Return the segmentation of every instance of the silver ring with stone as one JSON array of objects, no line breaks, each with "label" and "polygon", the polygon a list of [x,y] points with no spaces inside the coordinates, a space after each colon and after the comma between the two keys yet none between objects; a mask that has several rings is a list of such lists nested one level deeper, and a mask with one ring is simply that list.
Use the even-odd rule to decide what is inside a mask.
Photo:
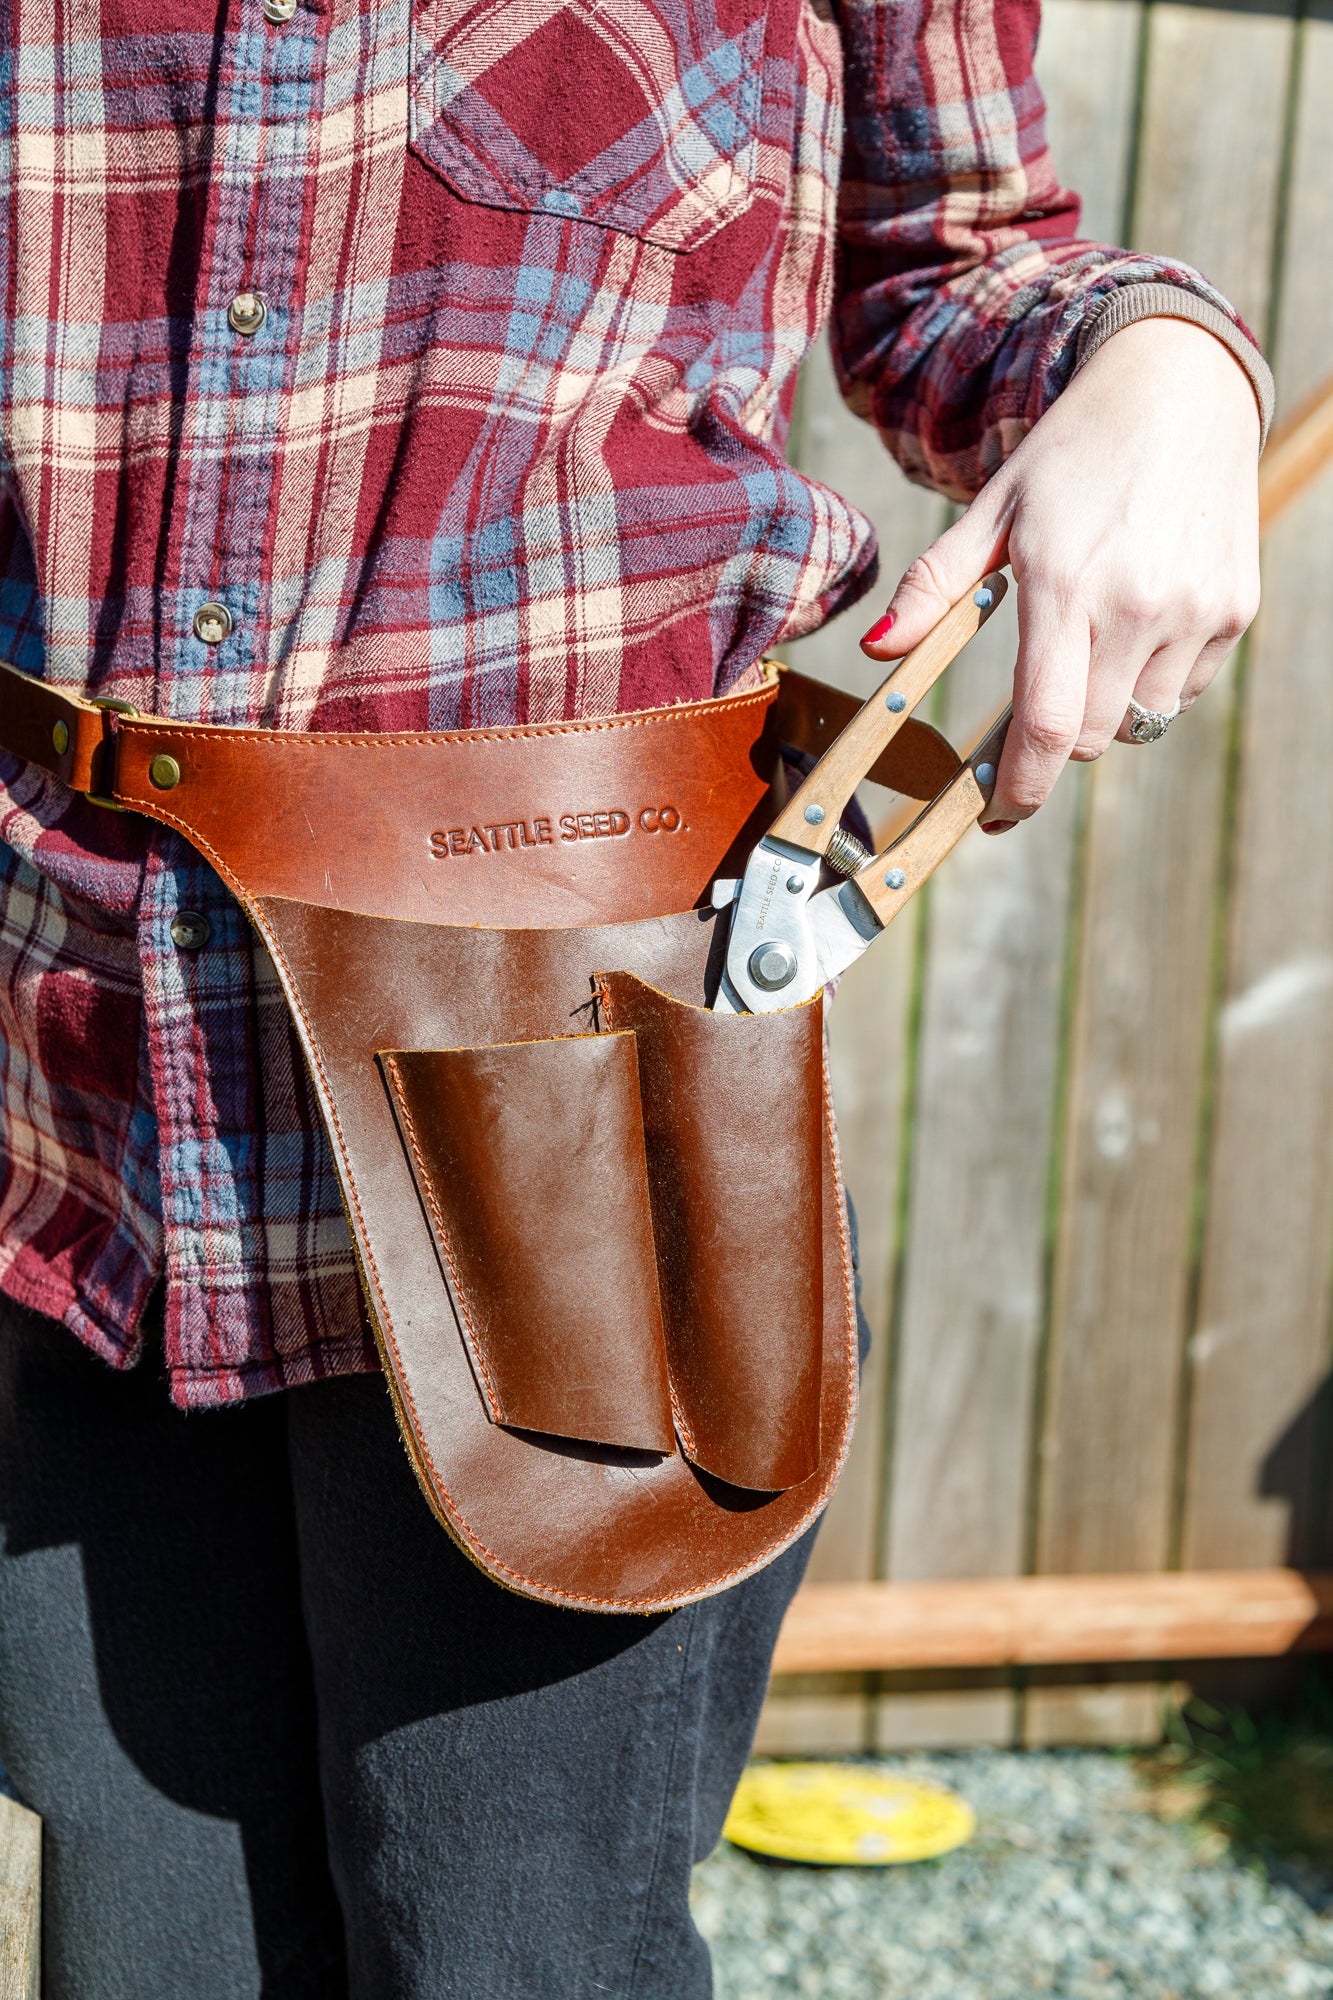
[{"label": "silver ring with stone", "polygon": [[1156,742],[1165,734],[1170,725],[1181,713],[1181,704],[1179,700],[1170,712],[1155,711],[1141,704],[1131,697],[1129,701],[1129,713],[1132,717],[1128,733],[1133,742],[1142,744]]}]

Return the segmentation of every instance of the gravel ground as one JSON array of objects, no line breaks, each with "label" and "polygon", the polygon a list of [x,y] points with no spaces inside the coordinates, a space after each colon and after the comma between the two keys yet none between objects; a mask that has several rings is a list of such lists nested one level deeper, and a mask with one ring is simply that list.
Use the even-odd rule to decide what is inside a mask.
[{"label": "gravel ground", "polygon": [[1291,1873],[1274,1880],[1191,1825],[1157,1817],[1128,1759],[1107,1752],[982,1752],[884,1760],[884,1766],[948,1784],[973,1804],[979,1822],[973,1841],[938,1861],[879,1869],[815,1869],[758,1861],[725,1843],[695,1873],[695,1913],[715,1955],[717,2000],[1014,2000],[1030,1994],[1072,2000],[1333,2000],[1333,1882]]}]

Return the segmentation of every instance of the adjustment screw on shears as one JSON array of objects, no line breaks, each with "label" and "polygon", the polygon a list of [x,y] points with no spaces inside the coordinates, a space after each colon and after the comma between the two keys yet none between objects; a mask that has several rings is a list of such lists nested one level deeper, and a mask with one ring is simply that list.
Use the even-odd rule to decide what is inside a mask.
[{"label": "adjustment screw on shears", "polygon": [[797,969],[796,955],[790,946],[783,940],[770,940],[763,942],[754,949],[748,961],[748,970],[755,985],[766,991],[776,991],[789,984],[794,977]]},{"label": "adjustment screw on shears", "polygon": [[820,825],[825,817],[825,810],[821,805],[811,804],[805,809],[804,816],[806,821],[813,825]]},{"label": "adjustment screw on shears", "polygon": [[804,887],[804,878],[798,874],[793,874],[786,879],[786,888],[790,893],[799,894]]},{"label": "adjustment screw on shears", "polygon": [[889,711],[896,714],[902,712],[907,705],[905,696],[898,691],[889,693],[886,697],[886,706]]},{"label": "adjustment screw on shears", "polygon": [[974,603],[983,611],[988,610],[993,606],[995,599],[993,590],[988,586],[982,585],[974,594]]},{"label": "adjustment screw on shears", "polygon": [[906,880],[906,874],[900,869],[894,868],[887,872],[884,879],[887,887],[893,890],[899,890],[905,886]]},{"label": "adjustment screw on shears", "polygon": [[987,761],[975,766],[974,776],[979,786],[986,787],[993,785],[996,777],[996,767]]}]

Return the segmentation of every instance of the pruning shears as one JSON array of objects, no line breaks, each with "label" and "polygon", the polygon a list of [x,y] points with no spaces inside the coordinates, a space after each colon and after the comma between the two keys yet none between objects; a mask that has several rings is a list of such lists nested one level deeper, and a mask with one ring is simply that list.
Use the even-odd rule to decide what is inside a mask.
[{"label": "pruning shears", "polygon": [[990,799],[1011,711],[1006,709],[931,802],[881,853],[872,854],[839,821],[854,790],[943,672],[999,605],[1007,588],[1003,575],[993,571],[960,599],[918,645],[902,658],[820,759],[751,853],[740,880],[719,879],[712,888],[713,907],[732,910],[725,966],[712,1007],[720,1012],[770,1012],[808,1000],[864,952],[980,816]]}]

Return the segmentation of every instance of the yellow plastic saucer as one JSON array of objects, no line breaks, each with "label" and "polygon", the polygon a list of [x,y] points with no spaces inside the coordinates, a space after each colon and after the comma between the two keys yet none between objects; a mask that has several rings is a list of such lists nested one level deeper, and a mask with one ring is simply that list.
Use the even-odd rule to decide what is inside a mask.
[{"label": "yellow plastic saucer", "polygon": [[828,1865],[882,1865],[937,1857],[966,1842],[976,1830],[975,1814],[965,1801],[942,1787],[864,1767],[834,1763],[788,1762],[751,1765],[742,1776],[724,1828],[724,1837],[740,1847],[775,1858]]}]

